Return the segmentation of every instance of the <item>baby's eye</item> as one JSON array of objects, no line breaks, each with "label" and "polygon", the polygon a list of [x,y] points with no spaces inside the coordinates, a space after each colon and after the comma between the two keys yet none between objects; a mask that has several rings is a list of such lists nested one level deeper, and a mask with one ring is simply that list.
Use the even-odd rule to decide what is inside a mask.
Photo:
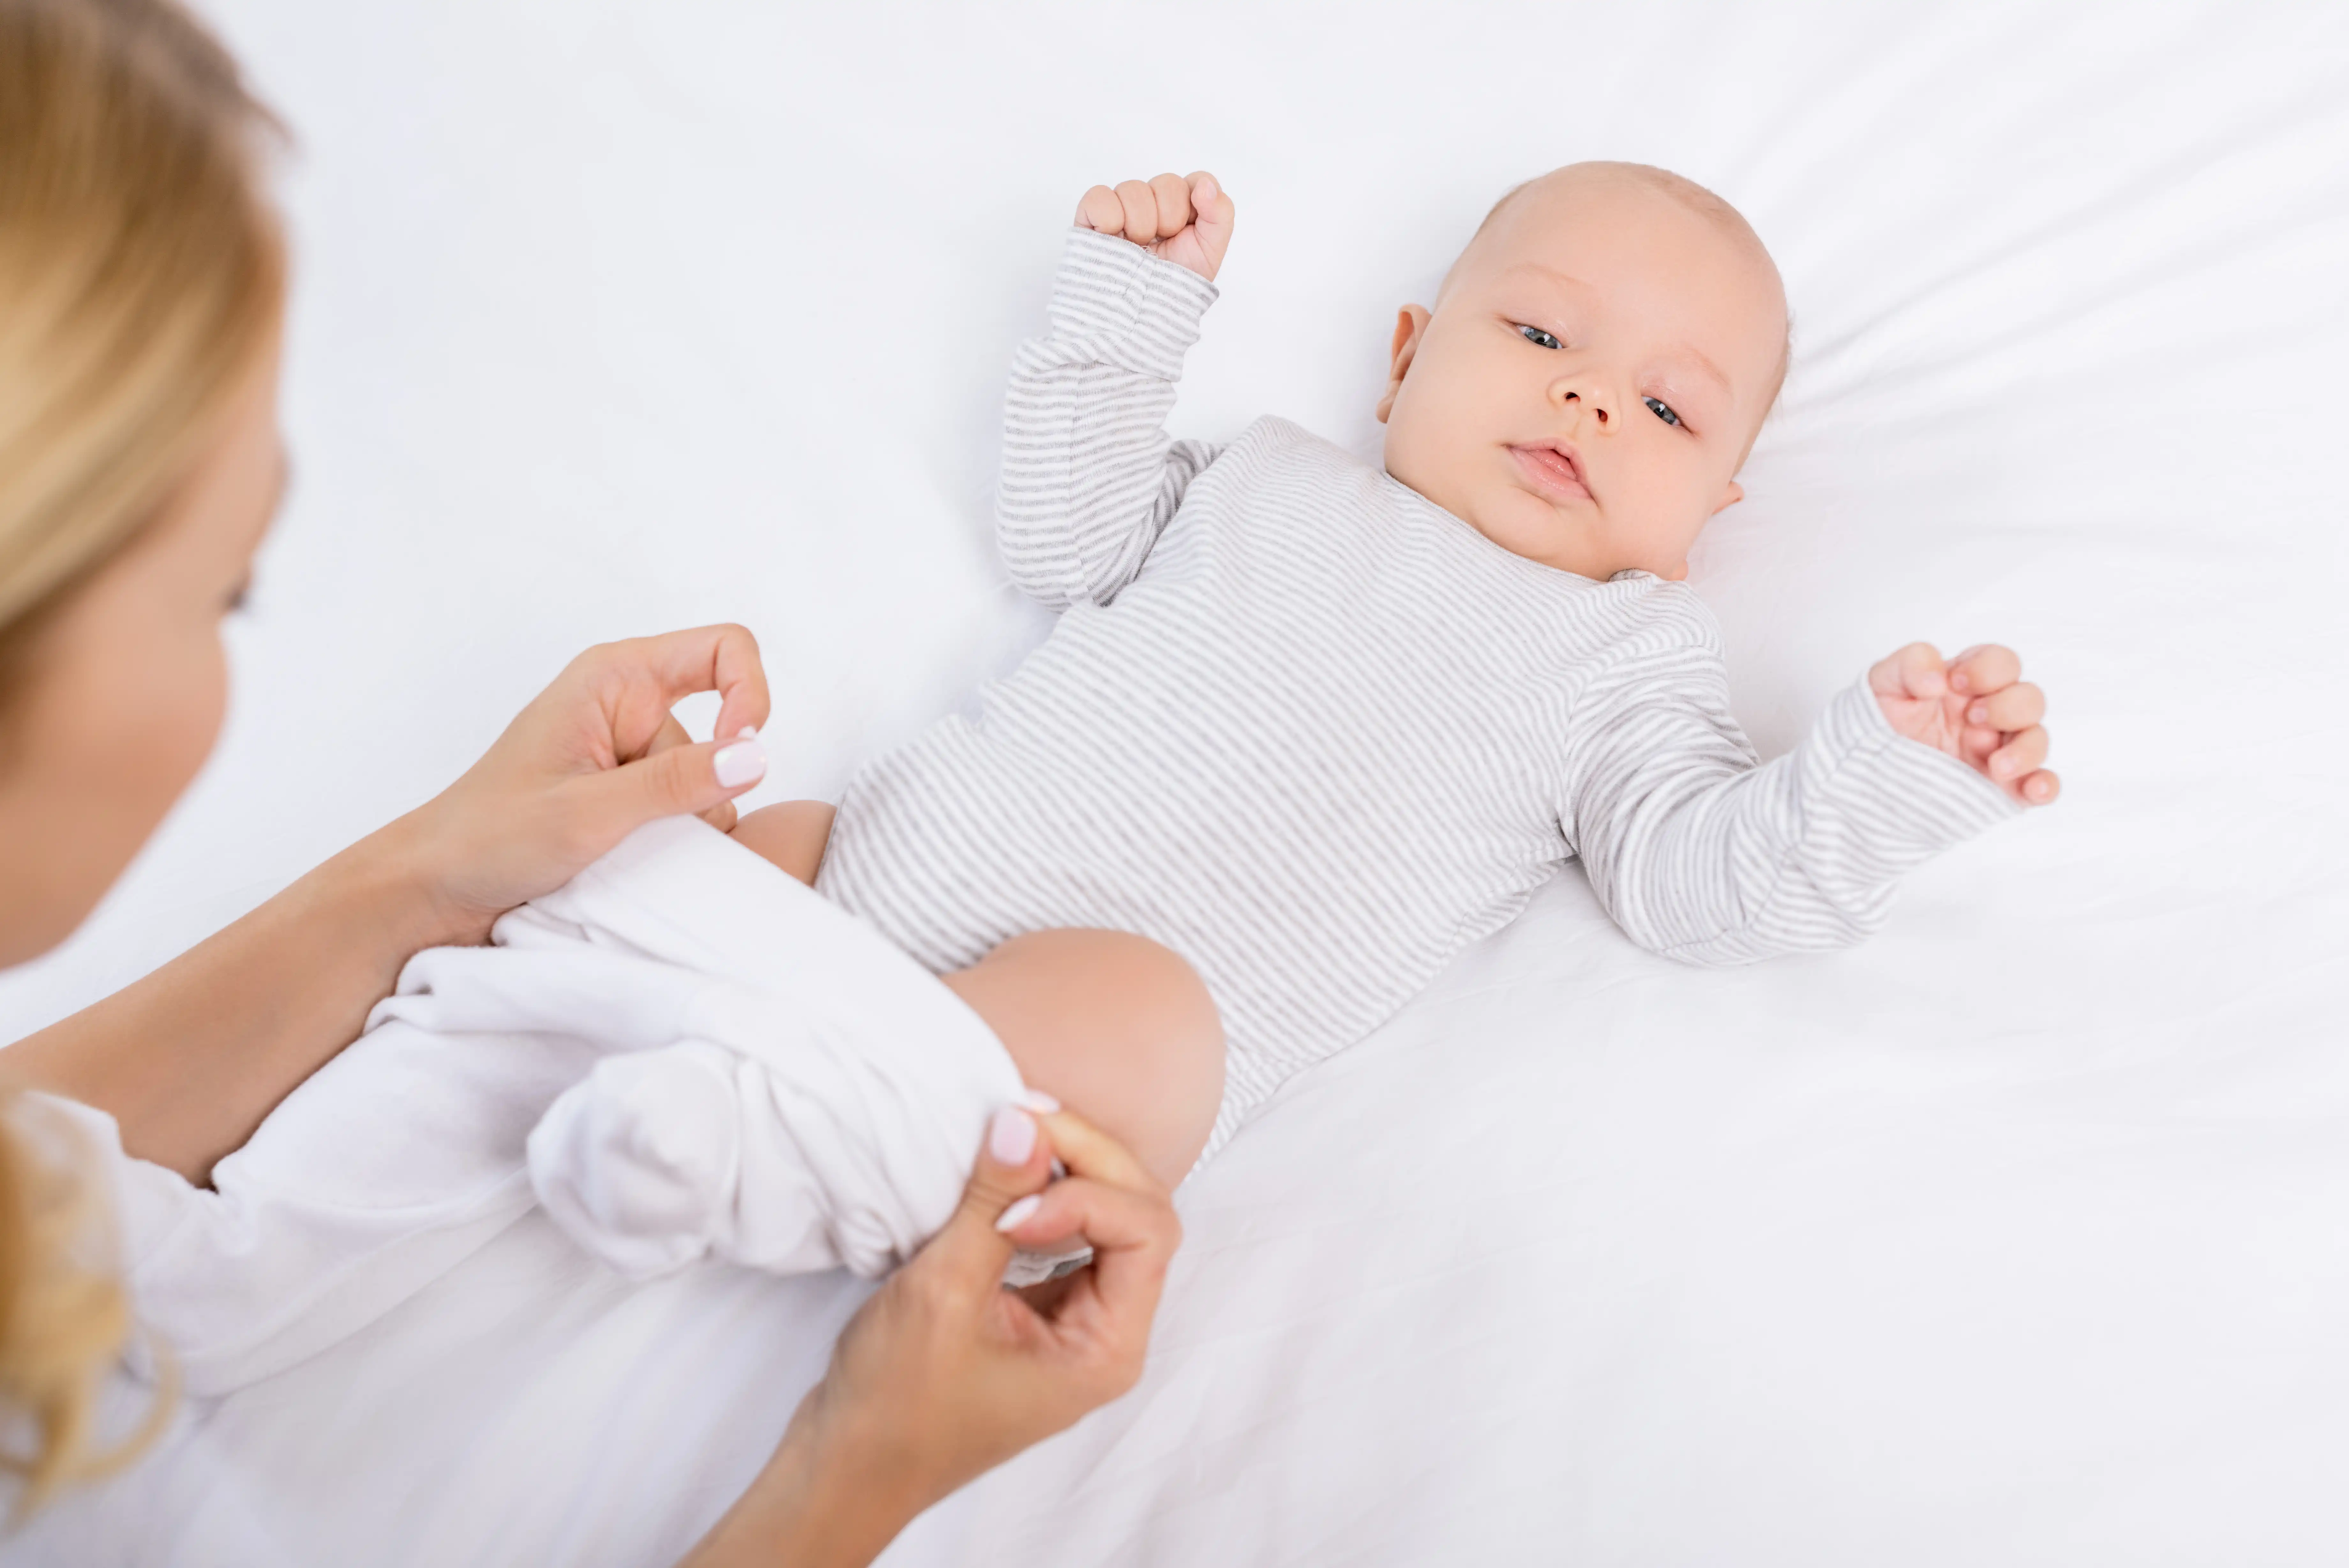
[{"label": "baby's eye", "polygon": [[1521,334],[1528,340],[1547,349],[1558,349],[1563,346],[1557,337],[1546,330],[1535,326],[1525,325],[1517,327]]},{"label": "baby's eye", "polygon": [[1647,407],[1667,424],[1677,427],[1682,423],[1679,415],[1668,405],[1651,395],[1642,399]]}]

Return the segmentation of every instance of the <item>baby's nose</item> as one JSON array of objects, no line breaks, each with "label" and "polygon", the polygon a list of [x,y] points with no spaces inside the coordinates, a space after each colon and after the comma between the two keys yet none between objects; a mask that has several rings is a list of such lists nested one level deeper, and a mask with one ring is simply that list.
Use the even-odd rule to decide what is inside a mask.
[{"label": "baby's nose", "polygon": [[1601,427],[1607,426],[1610,421],[1609,412],[1604,406],[1593,400],[1585,400],[1579,390],[1568,389],[1565,394],[1564,401],[1570,404],[1580,403],[1588,409]]}]

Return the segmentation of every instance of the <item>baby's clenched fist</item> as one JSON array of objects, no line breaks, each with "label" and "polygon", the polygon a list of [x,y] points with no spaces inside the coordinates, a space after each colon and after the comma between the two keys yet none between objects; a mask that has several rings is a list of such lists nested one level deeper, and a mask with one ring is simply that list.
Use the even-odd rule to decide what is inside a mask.
[{"label": "baby's clenched fist", "polygon": [[1930,645],[1917,642],[1883,659],[1869,671],[1869,686],[1889,722],[1898,732],[1965,762],[2019,802],[2034,806],[2052,803],[2061,787],[2056,774],[2043,768],[2050,738],[2042,722],[2046,706],[2039,687],[2021,680],[2021,660],[2012,650],[1998,645],[1979,645],[1945,662]]},{"label": "baby's clenched fist", "polygon": [[1200,171],[1186,178],[1167,172],[1147,182],[1127,181],[1115,187],[1095,185],[1081,197],[1075,221],[1078,225],[1124,238],[1211,281],[1215,277],[1231,239],[1236,208],[1212,175]]}]

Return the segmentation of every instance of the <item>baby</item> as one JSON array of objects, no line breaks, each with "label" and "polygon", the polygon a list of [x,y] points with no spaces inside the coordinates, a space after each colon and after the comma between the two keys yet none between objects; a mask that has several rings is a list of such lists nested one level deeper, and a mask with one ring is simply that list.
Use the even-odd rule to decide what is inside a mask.
[{"label": "baby", "polygon": [[999,516],[1003,556],[1019,587],[1062,614],[1050,638],[976,705],[861,770],[837,808],[795,802],[747,815],[735,836],[871,922],[936,973],[962,969],[1011,937],[1061,926],[1146,936],[1190,961],[1222,1014],[1228,1069],[1212,1130],[1183,1067],[1118,1061],[1066,1030],[1006,1042],[1025,1079],[1158,1151],[1216,1147],[1288,1075],[1368,1034],[1466,946],[1502,926],[1571,857],[1620,929],[1651,951],[1708,965],[1853,942],[1880,922],[1899,874],[2023,806],[2054,800],[2041,697],[2007,649],[1902,649],[1838,694],[1799,749],[1764,766],[1731,715],[1719,630],[1682,578],[1706,520],[1742,497],[1736,476],[1786,373],[1789,322],[1780,275],[1751,227],[1721,199],[1677,175],[1635,164],[1584,163],[1552,171],[1504,197],[1451,268],[1431,306],[1404,306],[1392,336],[1382,470],[1273,417],[1221,446],[1170,439],[1162,427],[1234,228],[1233,202],[1206,173],[1088,191],[1056,283],[1047,335],[1022,347],[1009,392]]}]

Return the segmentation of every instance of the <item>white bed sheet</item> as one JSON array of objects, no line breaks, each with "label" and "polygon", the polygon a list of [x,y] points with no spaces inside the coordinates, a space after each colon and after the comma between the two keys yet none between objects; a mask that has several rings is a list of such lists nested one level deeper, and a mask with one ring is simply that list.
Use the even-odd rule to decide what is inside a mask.
[{"label": "white bed sheet", "polygon": [[[1142,1388],[921,1521],[894,1563],[2329,1563],[2349,1555],[2349,815],[2341,781],[2349,275],[2349,13],[2323,6],[1625,7],[1574,5],[798,7],[227,0],[214,10],[302,139],[286,186],[299,254],[287,416],[299,476],[237,640],[240,699],[220,756],[147,857],[73,945],[0,986],[5,1039],[126,981],[453,775],[569,653],[596,638],[732,617],[759,631],[779,683],[777,796],[834,791],[857,755],[921,724],[1037,633],[990,560],[986,527],[1001,374],[1040,314],[1061,223],[1093,180],[1209,166],[1238,197],[1239,233],[1177,422],[1214,438],[1270,410],[1365,449],[1391,307],[1424,295],[1485,204],[1513,180],[1580,156],[1661,161],[1736,200],[1778,254],[1797,313],[1795,374],[1694,577],[1724,622],[1743,716],[1773,753],[1863,662],[1909,639],[2011,641],[2050,691],[2065,800],[1931,867],[1866,948],[1733,972],[1688,971],[1633,950],[1570,874],[1381,1034],[1300,1078],[1183,1196],[1188,1236]],[[629,1289],[531,1221],[357,1341],[195,1417],[196,1440],[305,1557],[340,1563],[651,1563],[691,1538],[761,1459],[860,1287],[708,1272]]]}]

